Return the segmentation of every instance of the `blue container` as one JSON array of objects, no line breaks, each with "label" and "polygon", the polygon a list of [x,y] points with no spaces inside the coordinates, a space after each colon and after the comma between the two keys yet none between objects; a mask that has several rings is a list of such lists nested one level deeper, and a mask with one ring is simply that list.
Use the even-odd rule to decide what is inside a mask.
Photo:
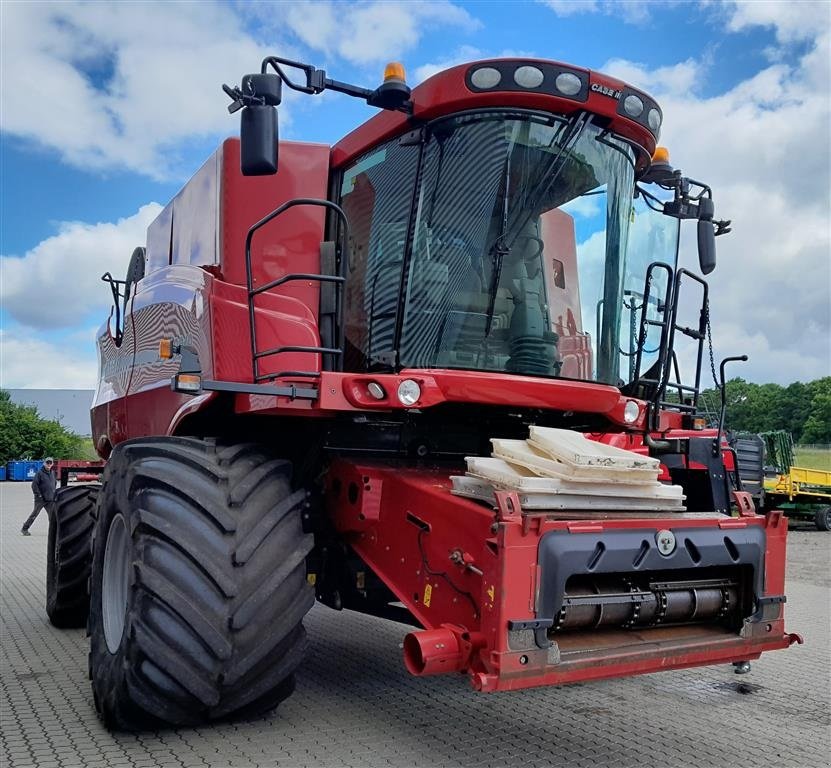
[{"label": "blue container", "polygon": [[6,479],[6,468],[4,465],[0,465],[0,482],[5,481]]},{"label": "blue container", "polygon": [[26,461],[25,478],[26,480],[30,481],[34,480],[35,477],[40,468],[43,466],[43,461]]},{"label": "blue container", "polygon": [[16,481],[24,481],[26,478],[26,466],[27,462],[23,461],[12,461],[7,463],[7,476],[9,480]]}]

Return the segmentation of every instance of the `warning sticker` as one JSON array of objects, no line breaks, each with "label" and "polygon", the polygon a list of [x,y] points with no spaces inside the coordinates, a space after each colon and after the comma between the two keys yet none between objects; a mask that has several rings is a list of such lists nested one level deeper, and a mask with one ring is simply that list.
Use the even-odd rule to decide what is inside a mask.
[{"label": "warning sticker", "polygon": [[432,589],[432,584],[427,584],[424,591],[423,604],[425,607],[429,608],[431,603]]}]

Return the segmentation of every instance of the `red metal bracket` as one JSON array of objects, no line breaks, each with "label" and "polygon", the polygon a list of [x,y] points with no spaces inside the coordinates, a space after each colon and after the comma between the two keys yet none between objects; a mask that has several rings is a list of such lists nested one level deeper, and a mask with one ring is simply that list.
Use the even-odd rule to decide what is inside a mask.
[{"label": "red metal bracket", "polygon": [[738,509],[739,515],[741,517],[751,517],[756,515],[755,505],[751,494],[747,492],[737,491],[733,491],[732,494]]},{"label": "red metal bracket", "polygon": [[518,493],[514,491],[502,491],[498,490],[494,492],[497,506],[497,520],[501,522],[518,522],[521,517],[521,506]]}]

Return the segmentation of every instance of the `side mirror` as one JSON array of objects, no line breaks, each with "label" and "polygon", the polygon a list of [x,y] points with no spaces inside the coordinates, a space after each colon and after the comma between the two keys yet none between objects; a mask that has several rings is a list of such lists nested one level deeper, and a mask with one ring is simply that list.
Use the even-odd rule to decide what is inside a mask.
[{"label": "side mirror", "polygon": [[699,263],[702,274],[706,275],[712,272],[716,265],[716,258],[715,235],[713,220],[714,210],[714,205],[711,198],[702,197],[699,204],[698,228],[697,232]]},{"label": "side mirror", "polygon": [[276,173],[278,164],[278,134],[277,107],[281,101],[282,82],[277,74],[252,74],[244,76],[239,92],[241,98],[239,103],[244,104],[241,115],[241,170],[243,175],[268,175]]},{"label": "side mirror", "polygon": [[278,165],[278,134],[277,111],[274,106],[246,106],[241,113],[241,171],[244,176],[270,175],[276,173]]}]

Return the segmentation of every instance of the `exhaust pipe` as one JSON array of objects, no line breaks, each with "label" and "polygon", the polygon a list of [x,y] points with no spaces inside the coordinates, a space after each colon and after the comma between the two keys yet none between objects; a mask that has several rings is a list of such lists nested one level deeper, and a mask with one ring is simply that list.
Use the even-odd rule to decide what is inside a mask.
[{"label": "exhaust pipe", "polygon": [[441,628],[408,633],[405,637],[403,644],[404,663],[408,671],[415,676],[436,675],[462,671],[468,667],[473,649],[473,644],[469,633],[461,628],[450,625],[442,625]]}]

